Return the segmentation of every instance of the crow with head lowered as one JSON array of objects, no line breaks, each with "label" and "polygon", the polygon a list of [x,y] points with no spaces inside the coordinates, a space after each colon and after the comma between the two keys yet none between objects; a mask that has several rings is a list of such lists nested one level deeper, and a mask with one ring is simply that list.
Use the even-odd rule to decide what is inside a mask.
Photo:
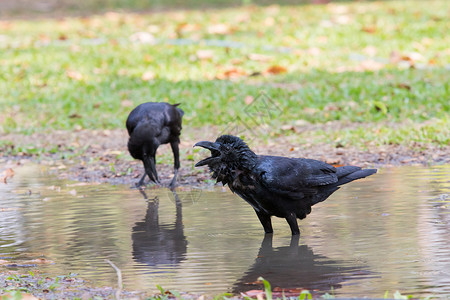
[{"label": "crow with head lowered", "polygon": [[176,179],[179,167],[180,167],[179,154],[180,133],[182,128],[182,117],[184,113],[181,109],[177,107],[179,104],[172,105],[168,103],[160,102],[148,102],[139,105],[131,111],[126,122],[126,127],[129,134],[128,149],[132,157],[143,161],[145,172],[137,185],[142,187],[146,174],[154,183],[159,183],[158,175],[156,169],[156,162],[155,157],[157,149],[160,145],[170,143],[174,158],[174,175],[169,187],[174,187],[176,183]]},{"label": "crow with head lowered", "polygon": [[256,155],[243,140],[235,136],[229,135],[221,135],[215,142],[202,141],[193,145],[202,147],[211,151],[211,156],[198,162],[195,167],[207,165],[212,173],[212,177],[225,185],[229,186],[230,190],[238,195],[251,205],[254,209],[266,233],[273,233],[271,216],[285,218],[291,228],[292,236],[300,233],[297,220],[305,218],[311,211],[312,206],[325,200],[342,185],[371,175],[376,173],[377,169],[362,169],[356,166],[346,166],[336,167],[317,160],[301,158],[291,158],[275,156]]}]

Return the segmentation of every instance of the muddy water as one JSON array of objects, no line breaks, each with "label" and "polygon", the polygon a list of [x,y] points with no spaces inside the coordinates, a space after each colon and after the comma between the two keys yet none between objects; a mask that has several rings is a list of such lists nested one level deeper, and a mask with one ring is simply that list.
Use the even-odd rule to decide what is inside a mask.
[{"label": "muddy water", "polygon": [[[16,175],[7,185],[0,183],[0,258],[16,265],[0,265],[0,270],[35,270],[52,275],[74,273],[99,285],[116,285],[116,273],[103,259],[108,258],[122,270],[125,289],[156,291],[156,283],[169,289],[215,295],[224,292],[238,292],[261,288],[253,284],[260,275],[269,280],[273,287],[314,289],[340,296],[361,296],[382,297],[386,291],[408,293],[418,296],[435,295],[450,298],[450,166],[439,166],[430,168],[408,167],[381,170],[377,175],[347,185],[333,195],[326,201],[315,206],[311,215],[300,223],[301,239],[291,239],[289,227],[284,220],[274,219],[274,238],[265,237],[259,221],[249,205],[222,187],[202,189],[179,187],[176,195],[166,189],[147,189],[145,195],[126,186],[99,185],[60,181],[48,176],[42,166],[29,165],[15,169]],[[44,264],[35,264],[35,258],[45,258]]]}]

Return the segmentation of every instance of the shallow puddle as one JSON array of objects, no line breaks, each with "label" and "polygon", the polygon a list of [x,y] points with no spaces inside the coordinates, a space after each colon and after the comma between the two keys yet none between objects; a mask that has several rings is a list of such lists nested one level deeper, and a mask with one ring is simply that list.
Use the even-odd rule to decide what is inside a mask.
[{"label": "shallow puddle", "polygon": [[213,295],[225,292],[237,293],[262,287],[254,283],[260,275],[269,281],[273,287],[287,288],[303,288],[332,293],[338,296],[358,296],[383,297],[386,291],[419,296],[450,296],[450,166],[422,167],[406,167],[382,170],[374,176],[348,184],[335,193],[326,201],[315,206],[311,214],[300,223],[301,237],[292,240],[289,227],[284,220],[274,218],[274,238],[266,237],[252,208],[226,188],[218,187],[203,190],[179,186],[176,195],[166,189],[147,189],[145,195],[127,186],[95,185],[63,181],[47,176],[43,166],[27,165],[14,170],[16,174],[7,184],[0,183],[0,262],[0,270],[39,270],[50,275],[77,273],[79,277],[91,280],[94,284],[115,286],[117,282],[116,273],[104,259],[109,259],[121,269],[125,288],[131,290],[157,291],[156,284],[168,289]]}]

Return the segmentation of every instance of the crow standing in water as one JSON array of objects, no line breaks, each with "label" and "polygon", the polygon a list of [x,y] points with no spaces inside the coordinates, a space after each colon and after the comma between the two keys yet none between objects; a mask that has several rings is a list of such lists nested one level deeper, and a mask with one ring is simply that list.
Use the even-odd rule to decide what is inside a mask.
[{"label": "crow standing in water", "polygon": [[143,161],[145,172],[137,186],[143,185],[146,174],[154,183],[159,183],[156,167],[155,155],[158,147],[162,144],[170,143],[174,157],[174,176],[169,186],[174,188],[176,181],[177,174],[180,166],[179,155],[179,145],[180,141],[179,137],[182,127],[182,117],[184,113],[181,109],[177,107],[179,104],[172,105],[168,103],[158,102],[147,102],[140,105],[133,109],[127,118],[126,125],[129,134],[128,149],[132,157]]},{"label": "crow standing in water", "polygon": [[228,184],[231,191],[237,194],[253,207],[266,233],[272,233],[271,215],[286,219],[294,236],[300,233],[297,220],[305,218],[311,211],[311,206],[325,200],[342,185],[357,179],[363,178],[376,173],[377,169],[364,169],[354,166],[345,166],[336,168],[323,162],[311,159],[256,155],[240,138],[229,135],[222,135],[214,142],[202,141],[193,145],[202,147],[211,151],[211,156],[198,162],[195,167],[207,165],[212,173],[212,177],[225,185]]}]

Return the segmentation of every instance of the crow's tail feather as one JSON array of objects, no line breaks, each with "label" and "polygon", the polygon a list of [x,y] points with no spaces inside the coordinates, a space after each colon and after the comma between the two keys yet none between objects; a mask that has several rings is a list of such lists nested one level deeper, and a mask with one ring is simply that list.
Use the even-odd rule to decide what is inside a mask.
[{"label": "crow's tail feather", "polygon": [[361,169],[360,167],[352,166],[344,166],[336,168],[336,173],[338,177],[338,181],[336,183],[326,186],[319,190],[317,194],[313,195],[311,201],[311,205],[314,205],[325,200],[332,194],[339,189],[341,185],[348,183],[354,180],[360,179],[372,175],[378,171],[375,169]]},{"label": "crow's tail feather", "polygon": [[341,167],[337,168],[338,180],[339,181],[335,184],[338,186],[351,182],[351,181],[367,177],[377,172],[377,169],[362,169],[358,167],[348,166],[343,166],[345,167]]}]

